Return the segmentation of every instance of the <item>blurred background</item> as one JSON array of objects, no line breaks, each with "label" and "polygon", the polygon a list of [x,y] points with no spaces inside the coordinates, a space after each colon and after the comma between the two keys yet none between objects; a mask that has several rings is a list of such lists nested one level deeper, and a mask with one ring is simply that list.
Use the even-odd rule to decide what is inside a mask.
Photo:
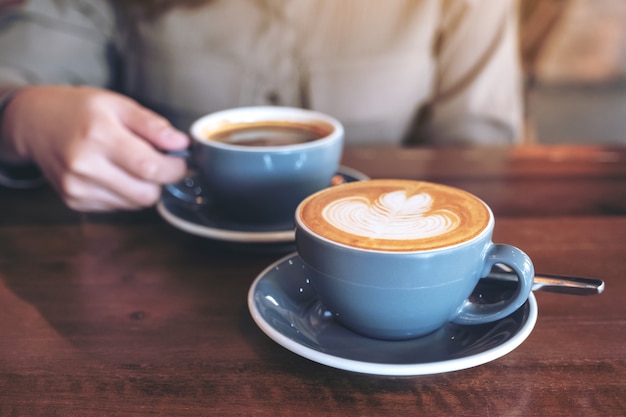
[{"label": "blurred background", "polygon": [[626,145],[626,0],[521,0],[521,46],[526,78],[527,109],[530,132],[529,142],[546,144],[563,143]]}]

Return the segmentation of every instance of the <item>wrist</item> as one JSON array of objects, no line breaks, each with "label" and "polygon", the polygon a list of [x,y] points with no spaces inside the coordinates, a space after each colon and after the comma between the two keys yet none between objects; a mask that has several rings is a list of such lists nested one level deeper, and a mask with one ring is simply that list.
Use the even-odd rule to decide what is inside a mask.
[{"label": "wrist", "polygon": [[30,188],[42,184],[44,180],[40,170],[32,161],[17,149],[9,132],[10,130],[7,114],[7,110],[11,101],[21,88],[17,86],[6,87],[0,88],[0,185],[16,188]]},{"label": "wrist", "polygon": [[5,87],[0,87],[0,163],[9,163],[13,164],[26,163],[27,159],[20,155],[13,141],[13,136],[11,133],[11,117],[8,113],[9,106],[12,100],[22,87],[18,86],[9,86]]}]

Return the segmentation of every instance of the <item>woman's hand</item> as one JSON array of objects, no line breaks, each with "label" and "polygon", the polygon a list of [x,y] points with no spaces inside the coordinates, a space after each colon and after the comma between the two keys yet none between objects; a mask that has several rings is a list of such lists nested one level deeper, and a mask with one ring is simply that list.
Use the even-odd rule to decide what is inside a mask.
[{"label": "woman's hand", "polygon": [[6,107],[3,119],[0,152],[4,158],[15,161],[36,163],[70,208],[81,211],[104,211],[137,209],[153,205],[159,198],[162,184],[175,182],[184,176],[186,169],[185,162],[180,158],[164,155],[156,149],[176,150],[188,147],[189,139],[185,134],[173,128],[167,120],[124,96],[98,88],[61,86],[31,86],[19,90]]}]

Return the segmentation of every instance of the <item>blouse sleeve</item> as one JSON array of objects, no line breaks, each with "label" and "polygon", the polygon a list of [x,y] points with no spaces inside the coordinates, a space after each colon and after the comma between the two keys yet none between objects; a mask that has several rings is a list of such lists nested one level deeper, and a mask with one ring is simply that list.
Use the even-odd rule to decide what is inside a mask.
[{"label": "blouse sleeve", "polygon": [[112,39],[114,32],[114,13],[108,2],[92,0],[29,0],[2,12],[0,16],[0,80],[0,86],[12,85],[45,84],[87,85],[109,87],[113,82],[115,63],[115,57]]},{"label": "blouse sleeve", "polygon": [[442,26],[438,44],[435,49],[438,71],[435,97],[429,112],[428,138],[438,144],[452,143],[491,144],[510,144],[522,141],[523,108],[522,79],[518,43],[517,0],[465,0],[444,0]]},{"label": "blouse sleeve", "polygon": [[[27,85],[61,84],[68,85],[88,85],[102,87],[111,87],[114,83],[115,56],[113,44],[114,22],[114,14],[109,2],[93,0],[59,0],[55,1],[37,0],[12,1],[12,6],[0,8],[0,132],[4,108],[16,90]],[[29,186],[40,182],[39,172],[33,166],[12,166],[0,163],[0,185],[15,187]]]}]

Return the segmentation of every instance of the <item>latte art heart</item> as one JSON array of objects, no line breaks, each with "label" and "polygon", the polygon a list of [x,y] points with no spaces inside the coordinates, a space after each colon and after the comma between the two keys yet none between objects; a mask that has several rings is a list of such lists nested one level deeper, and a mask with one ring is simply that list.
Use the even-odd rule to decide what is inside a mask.
[{"label": "latte art heart", "polygon": [[443,209],[432,210],[433,200],[432,196],[427,193],[422,193],[407,197],[406,191],[394,191],[380,196],[373,202],[362,196],[350,196],[332,202],[324,208],[322,214],[325,220],[338,229],[354,235],[378,239],[409,240],[429,238],[447,233],[458,227],[460,223],[459,217],[451,211]]},{"label": "latte art heart", "polygon": [[323,239],[354,248],[382,251],[423,251],[444,248],[470,241],[486,230],[492,218],[488,207],[479,199],[468,192],[441,184],[397,179],[376,179],[333,186],[310,196],[302,202],[296,214],[298,224]]}]

